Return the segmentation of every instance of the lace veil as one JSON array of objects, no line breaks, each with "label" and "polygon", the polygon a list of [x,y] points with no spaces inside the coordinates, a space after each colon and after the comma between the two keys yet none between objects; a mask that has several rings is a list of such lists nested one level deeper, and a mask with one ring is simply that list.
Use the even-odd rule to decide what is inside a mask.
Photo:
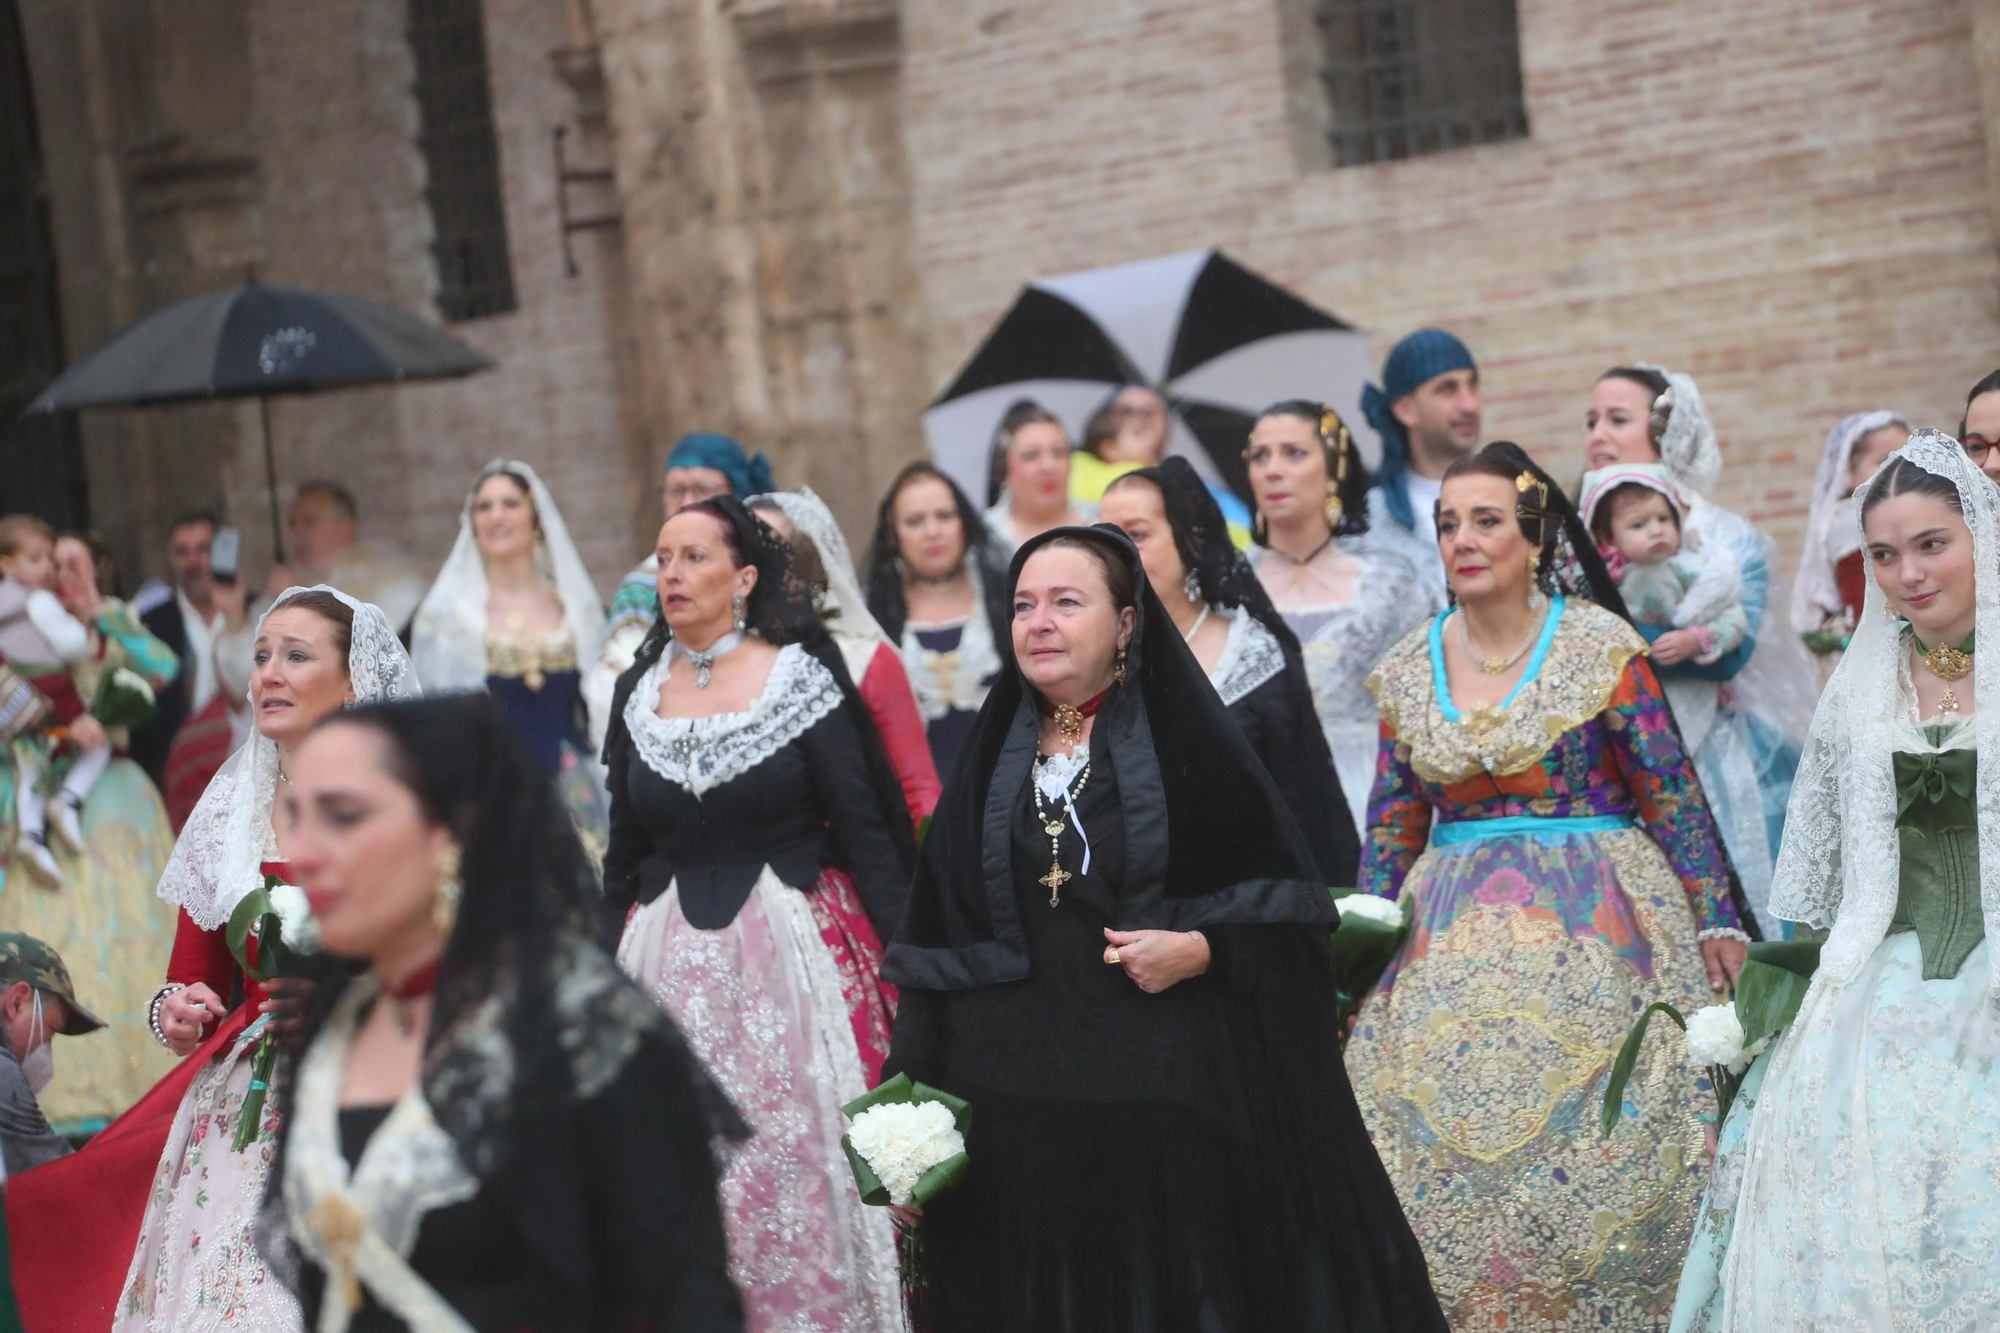
[{"label": "lace veil", "polygon": [[472,502],[482,484],[494,475],[511,474],[527,482],[543,538],[536,562],[543,576],[550,579],[563,606],[566,627],[575,638],[579,663],[595,663],[605,620],[604,607],[549,490],[529,464],[514,460],[494,460],[481,469],[468,493],[456,541],[439,574],[416,613],[412,630],[412,657],[432,693],[486,690],[487,578],[472,524]]},{"label": "lace veil", "polygon": [[1909,426],[1905,418],[1891,411],[1875,411],[1846,415],[1830,430],[1816,476],[1800,568],[1793,589],[1790,615],[1793,628],[1803,634],[1819,630],[1825,618],[1844,610],[1834,571],[1834,543],[1836,523],[1853,523],[1853,515],[1841,505],[1853,491],[1848,482],[1852,456],[1858,443],[1870,433],[1891,425]]},{"label": "lace veil", "polygon": [[767,502],[781,511],[796,531],[813,544],[827,579],[826,609],[823,615],[830,633],[842,637],[858,637],[893,644],[870,611],[857,577],[850,549],[830,509],[810,487],[801,487],[794,491],[778,491],[756,496],[747,502],[753,509]]},{"label": "lace veil", "polygon": [[[198,927],[211,931],[222,928],[239,901],[264,883],[260,872],[277,780],[278,758],[276,743],[253,731],[250,739],[228,759],[206,788],[178,838],[157,890],[160,897],[183,908]],[[257,624],[259,634],[270,614],[305,592],[329,593],[354,611],[347,664],[356,703],[408,699],[421,693],[411,660],[382,611],[332,588],[319,584],[313,588],[291,587],[278,597]]]},{"label": "lace veil", "polygon": [[[1881,588],[1869,579],[1864,615],[1820,702],[1793,786],[1785,836],[1774,874],[1771,903],[1777,916],[1832,930],[1822,953],[1820,975],[1835,986],[1850,980],[1885,936],[1898,899],[1900,862],[1892,752],[1910,724],[1912,702],[1903,693],[1904,622],[1890,618]],[[1953,482],[1972,538],[1976,585],[1975,637],[1981,645],[2000,640],[2000,494],[1948,435],[1926,428],[1893,455]],[[2000,763],[1978,767],[1976,796],[1982,906],[1989,939],[2000,938]],[[1981,755],[2000,755],[2000,669],[1976,672],[1974,737]],[[2000,991],[2000,951],[1991,956],[1991,986]],[[1863,500],[1886,471],[1887,463],[1859,491]]]}]

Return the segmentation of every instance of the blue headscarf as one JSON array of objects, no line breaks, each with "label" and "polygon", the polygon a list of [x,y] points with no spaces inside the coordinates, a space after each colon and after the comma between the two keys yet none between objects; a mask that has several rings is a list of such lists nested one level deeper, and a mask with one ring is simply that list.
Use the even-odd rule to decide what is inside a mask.
[{"label": "blue headscarf", "polygon": [[1476,370],[1476,363],[1469,349],[1458,337],[1442,329],[1428,328],[1413,332],[1397,343],[1383,365],[1383,386],[1365,385],[1362,398],[1363,412],[1382,440],[1382,462],[1374,477],[1374,485],[1383,491],[1386,509],[1393,520],[1405,529],[1415,529],[1415,516],[1406,485],[1408,446],[1406,430],[1391,411],[1394,403],[1436,377],[1460,370]]},{"label": "blue headscarf", "polygon": [[696,432],[684,436],[677,442],[666,463],[666,468],[708,468],[722,473],[729,479],[733,495],[741,502],[752,497],[777,490],[769,463],[762,454],[748,455],[739,443],[724,435],[708,432]]}]

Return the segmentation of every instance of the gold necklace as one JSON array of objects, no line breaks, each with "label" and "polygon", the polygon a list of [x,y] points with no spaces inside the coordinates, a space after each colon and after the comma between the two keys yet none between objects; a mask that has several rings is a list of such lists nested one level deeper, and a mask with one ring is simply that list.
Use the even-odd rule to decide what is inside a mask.
[{"label": "gold necklace", "polygon": [[1967,677],[1973,670],[1973,653],[1975,646],[1975,636],[1969,635],[1960,648],[1941,643],[1928,648],[1912,633],[1912,641],[1917,650],[1918,659],[1928,672],[1944,683],[1945,687],[1939,699],[1939,711],[1955,713],[1961,708],[1951,684]]},{"label": "gold necklace", "polygon": [[1459,642],[1466,655],[1483,674],[1495,676],[1504,674],[1527,653],[1537,640],[1542,626],[1540,620],[1519,648],[1510,655],[1503,657],[1496,655],[1482,655],[1475,647],[1470,639],[1465,612],[1461,607],[1458,612]]}]

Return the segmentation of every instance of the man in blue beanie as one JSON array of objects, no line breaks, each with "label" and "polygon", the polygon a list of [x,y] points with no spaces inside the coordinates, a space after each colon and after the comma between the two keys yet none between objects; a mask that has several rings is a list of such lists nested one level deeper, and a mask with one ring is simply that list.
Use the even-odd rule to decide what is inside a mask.
[{"label": "man in blue beanie", "polygon": [[1383,454],[1369,498],[1370,528],[1389,537],[1399,530],[1428,547],[1431,557],[1420,565],[1442,581],[1442,567],[1435,557],[1436,537],[1433,514],[1445,468],[1480,444],[1481,410],[1479,371],[1470,350],[1455,334],[1428,327],[1411,333],[1396,344],[1383,365],[1382,386],[1366,385],[1362,399],[1364,412],[1382,440]]}]

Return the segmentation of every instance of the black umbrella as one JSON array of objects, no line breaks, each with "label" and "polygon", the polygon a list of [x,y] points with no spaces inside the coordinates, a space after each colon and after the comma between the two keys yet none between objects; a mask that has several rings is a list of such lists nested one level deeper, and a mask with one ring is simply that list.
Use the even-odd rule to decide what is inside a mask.
[{"label": "black umbrella", "polygon": [[1368,454],[1376,443],[1359,410],[1360,390],[1369,370],[1366,335],[1216,251],[1203,250],[1037,280],[1026,287],[951,384],[934,401],[924,419],[932,450],[940,465],[976,495],[985,493],[989,450],[999,421],[1014,398],[1032,397],[1060,418],[1076,438],[1090,412],[1120,384],[1144,384],[1159,391],[1171,407],[1170,451],[1186,455],[1207,477],[1248,495],[1241,451],[1257,410],[1276,400],[1301,397],[1324,400],[1339,410]]},{"label": "black umbrella", "polygon": [[23,415],[95,407],[134,407],[246,397],[259,398],[275,550],[283,555],[268,401],[270,396],[403,381],[460,377],[491,366],[492,362],[459,340],[405,312],[356,295],[249,284],[192,298],[152,313],[84,355],[27,406]]}]

